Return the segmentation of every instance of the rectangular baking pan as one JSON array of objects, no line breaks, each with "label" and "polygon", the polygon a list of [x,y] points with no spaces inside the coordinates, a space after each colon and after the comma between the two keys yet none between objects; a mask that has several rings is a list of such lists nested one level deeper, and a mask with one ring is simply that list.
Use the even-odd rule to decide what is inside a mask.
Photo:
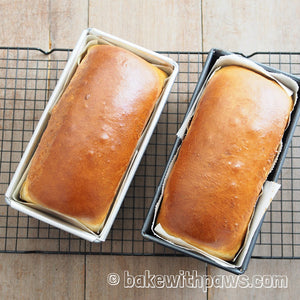
[{"label": "rectangular baking pan", "polygon": [[[168,169],[182,142],[181,138],[177,136],[171,152],[164,172],[157,188],[142,229],[142,234],[145,238],[169,248],[200,260],[235,274],[243,274],[247,268],[258,236],[265,216],[265,213],[257,228],[251,241],[250,246],[241,266],[237,267],[233,266],[228,268],[205,256],[195,252],[178,246],[160,238],[153,234],[152,227],[151,229],[155,213],[155,208],[162,193],[164,180],[166,179]],[[284,134],[282,141],[283,142],[283,146],[275,166],[268,176],[267,180],[276,182],[279,176],[296,127],[300,116],[300,105],[299,101],[300,93],[300,89],[299,87],[297,97],[298,100],[291,115],[290,123]],[[197,97],[211,69],[215,63],[220,57],[233,54],[230,52],[218,49],[211,49],[207,56],[206,61],[190,101],[185,117],[186,119],[189,112],[192,108],[195,101],[197,101]],[[295,76],[256,62],[256,64],[262,67],[266,70],[270,72],[283,74],[293,79],[300,88],[300,78]],[[244,56],[242,53],[238,55]]]},{"label": "rectangular baking pan", "polygon": [[[175,61],[165,56],[139,46],[94,28],[89,28],[83,31],[67,63],[51,96],[20,162],[5,194],[5,199],[8,205],[21,212],[61,229],[91,242],[98,242],[105,241],[116,217],[144,153],[154,130],[164,107],[178,72],[178,66]],[[152,114],[136,149],[135,155],[131,162],[126,175],[126,179],[122,183],[121,187],[118,192],[117,199],[113,204],[104,226],[99,234],[94,233],[81,228],[62,219],[55,215],[39,210],[23,201],[19,197],[20,189],[25,178],[28,166],[50,117],[52,109],[59,99],[61,94],[66,87],[77,67],[79,59],[84,51],[87,44],[99,39],[104,44],[112,44],[128,50],[152,63],[168,70],[168,78],[161,95]]]}]

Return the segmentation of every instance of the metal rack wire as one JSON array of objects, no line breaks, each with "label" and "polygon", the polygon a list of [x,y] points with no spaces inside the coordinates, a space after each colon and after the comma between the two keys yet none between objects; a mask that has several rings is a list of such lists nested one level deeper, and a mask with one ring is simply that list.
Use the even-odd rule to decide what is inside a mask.
[{"label": "metal rack wire", "polygon": [[[71,49],[55,49],[48,53],[36,48],[18,48],[0,47],[0,195],[0,252],[22,253],[28,252],[85,254],[148,255],[180,255],[170,250],[143,239],[140,232],[146,215],[175,139],[175,135],[184,115],[208,53],[200,52],[163,52],[163,54],[171,57],[178,62],[180,71],[160,120],[109,236],[106,242],[99,244],[90,243],[16,211],[7,206],[4,201],[4,194],[29,140],[71,52]],[[259,258],[300,258],[300,123],[298,125],[279,180],[282,187],[268,211],[252,256]],[[248,56],[256,61],[296,75],[300,77],[300,53],[257,52]]]}]

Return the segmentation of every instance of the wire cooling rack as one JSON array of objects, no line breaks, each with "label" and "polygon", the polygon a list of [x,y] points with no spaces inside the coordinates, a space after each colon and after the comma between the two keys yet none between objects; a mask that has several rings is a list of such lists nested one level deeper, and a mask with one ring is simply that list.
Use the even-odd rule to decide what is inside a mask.
[{"label": "wire cooling rack", "polygon": [[[30,138],[71,52],[71,49],[55,49],[48,53],[36,48],[2,48],[0,52],[0,167],[1,174],[0,187],[0,252],[22,253],[26,252],[92,254],[141,255],[181,255],[171,250],[146,240],[141,235],[141,229],[173,144],[176,133],[183,118],[205,61],[207,53],[199,52],[162,52],[178,62],[180,70],[166,106],[134,179],[106,242],[98,244],[88,242],[14,210],[7,206],[4,200],[5,192]],[[300,258],[300,123],[298,125],[279,180],[282,188],[273,201],[267,213],[252,257],[263,258]],[[300,77],[300,53],[257,52],[249,56],[254,60]]]}]

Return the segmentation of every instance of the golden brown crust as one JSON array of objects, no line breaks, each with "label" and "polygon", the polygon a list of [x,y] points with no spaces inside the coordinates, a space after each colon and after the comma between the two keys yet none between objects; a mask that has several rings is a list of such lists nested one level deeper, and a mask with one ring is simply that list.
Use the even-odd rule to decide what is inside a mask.
[{"label": "golden brown crust", "polygon": [[222,259],[232,260],[242,244],[245,234],[254,206],[272,165],[277,150],[283,135],[292,106],[292,100],[278,84],[250,70],[236,66],[228,66],[218,70],[208,83],[201,98],[190,126],[181,147],[176,161],[167,181],[160,210],[157,221],[167,233]]},{"label": "golden brown crust", "polygon": [[128,51],[118,47],[105,45],[92,46],[88,51],[58,103],[53,109],[52,114],[33,159],[28,175],[21,191],[21,198],[26,201],[36,203],[53,210],[74,218],[78,220],[94,231],[98,232],[106,217],[112,203],[120,182],[128,165],[139,139],[162,89],[167,74]]}]

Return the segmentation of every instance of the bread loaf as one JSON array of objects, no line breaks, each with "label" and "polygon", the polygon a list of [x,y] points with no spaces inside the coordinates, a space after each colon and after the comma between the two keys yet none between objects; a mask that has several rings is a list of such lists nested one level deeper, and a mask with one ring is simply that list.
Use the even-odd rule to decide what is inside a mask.
[{"label": "bread loaf", "polygon": [[119,47],[107,45],[97,45],[89,48],[62,96],[54,108],[47,126],[32,160],[29,171],[20,193],[22,199],[75,219],[95,232],[99,232],[103,225],[114,199],[123,176],[129,164],[145,126],[151,114],[163,87],[166,75],[163,71],[130,52]]},{"label": "bread loaf", "polygon": [[244,67],[234,66],[226,66],[218,70],[209,81],[203,92],[186,135],[183,141],[174,165],[166,182],[161,205],[156,224],[160,224],[166,233],[219,258],[229,261],[233,259],[243,243],[251,215],[264,183],[269,173],[286,127],[293,104],[292,99],[278,83]]}]

